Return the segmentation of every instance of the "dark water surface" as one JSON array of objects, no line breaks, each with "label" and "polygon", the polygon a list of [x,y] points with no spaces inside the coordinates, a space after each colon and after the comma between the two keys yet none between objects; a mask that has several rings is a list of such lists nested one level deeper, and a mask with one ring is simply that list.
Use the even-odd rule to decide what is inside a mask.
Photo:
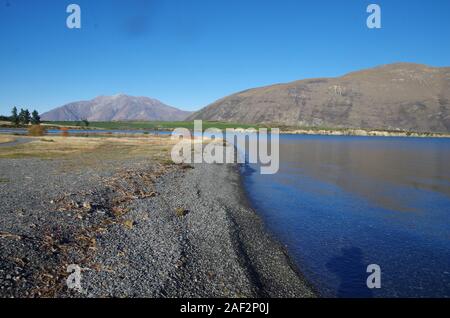
[{"label": "dark water surface", "polygon": [[[450,139],[322,136],[283,136],[280,140],[280,172],[275,175],[260,175],[257,168],[255,173],[245,174],[244,183],[252,204],[262,216],[268,228],[284,244],[299,267],[323,295],[342,297],[435,297],[450,296]],[[382,270],[381,289],[369,290],[366,286],[368,264],[379,264]]]}]

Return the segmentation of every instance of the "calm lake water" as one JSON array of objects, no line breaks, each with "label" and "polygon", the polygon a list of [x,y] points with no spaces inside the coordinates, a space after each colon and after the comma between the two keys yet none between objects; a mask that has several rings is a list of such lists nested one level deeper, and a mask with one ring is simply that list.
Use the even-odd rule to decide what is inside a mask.
[{"label": "calm lake water", "polygon": [[[253,205],[263,218],[269,230],[287,247],[290,254],[308,279],[324,296],[341,297],[450,297],[450,139],[441,139],[311,136],[281,136],[280,155],[281,164],[279,173],[275,175],[260,175],[256,166],[247,167],[244,180],[246,190]],[[366,286],[368,264],[377,264],[382,267],[381,289],[369,290]],[[251,173],[252,168],[258,172]]]}]

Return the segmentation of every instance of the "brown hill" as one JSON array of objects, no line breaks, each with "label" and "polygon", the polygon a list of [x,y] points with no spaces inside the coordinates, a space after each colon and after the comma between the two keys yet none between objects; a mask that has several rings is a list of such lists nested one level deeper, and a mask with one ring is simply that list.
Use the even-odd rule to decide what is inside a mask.
[{"label": "brown hill", "polygon": [[450,68],[438,68],[415,64],[399,63],[356,72],[337,78],[329,78],[311,79],[247,90],[221,99],[187,118],[196,119],[250,123],[266,123],[308,127],[350,128],[393,129],[438,132],[450,132]]}]

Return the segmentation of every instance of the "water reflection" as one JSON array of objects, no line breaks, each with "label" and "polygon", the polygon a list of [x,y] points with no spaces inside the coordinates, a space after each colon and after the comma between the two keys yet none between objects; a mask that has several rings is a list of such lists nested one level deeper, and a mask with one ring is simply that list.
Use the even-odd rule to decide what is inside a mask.
[{"label": "water reflection", "polygon": [[[282,136],[280,140],[280,171],[275,175],[262,175],[248,170],[244,175],[244,183],[251,202],[261,215],[268,227],[288,248],[291,255],[311,282],[326,296],[353,297],[423,297],[450,296],[450,139],[307,136]],[[382,289],[366,290],[367,264],[379,264],[383,273]],[[259,171],[258,167],[250,165],[254,170]]]},{"label": "water reflection", "polygon": [[[405,143],[405,139],[394,138],[390,139],[366,138],[357,137],[339,138],[330,137],[325,139],[307,138],[302,140],[296,145],[289,139],[280,146],[280,154],[285,170],[299,172],[333,183],[347,191],[357,194],[384,208],[400,211],[417,211],[413,198],[405,198],[405,194],[397,187],[409,186],[413,189],[435,191],[450,196],[450,165],[447,160],[450,156],[450,148],[447,140],[411,140]],[[421,144],[421,152],[414,146],[417,142]]]}]

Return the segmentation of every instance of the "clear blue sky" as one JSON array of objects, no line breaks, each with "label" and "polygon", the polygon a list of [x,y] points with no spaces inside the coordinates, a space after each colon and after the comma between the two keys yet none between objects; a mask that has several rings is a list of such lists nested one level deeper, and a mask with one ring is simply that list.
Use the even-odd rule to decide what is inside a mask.
[{"label": "clear blue sky", "polygon": [[[166,103],[187,110],[196,110],[226,95],[249,88],[312,77],[337,76],[353,70],[400,61],[422,63],[437,66],[450,66],[450,0],[396,0],[380,1],[342,0],[324,1],[278,0],[6,0],[0,0],[0,113],[9,114],[12,106],[35,108],[42,112],[69,102],[118,93],[154,97]],[[366,6],[371,3],[379,3],[382,9],[382,30],[371,30],[366,27]],[[66,26],[66,6],[71,3],[80,4],[82,11],[82,30],[69,30]]]}]

